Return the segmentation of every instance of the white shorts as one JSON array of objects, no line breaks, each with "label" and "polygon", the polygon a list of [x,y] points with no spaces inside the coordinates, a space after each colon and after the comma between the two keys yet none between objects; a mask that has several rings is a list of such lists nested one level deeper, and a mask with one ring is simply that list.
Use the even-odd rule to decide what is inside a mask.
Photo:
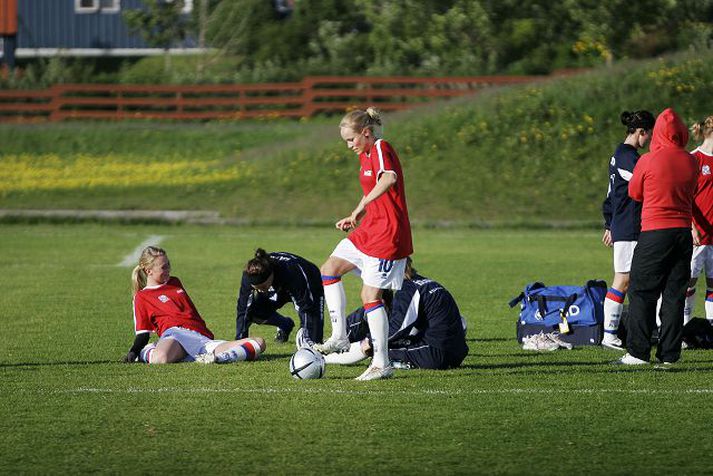
[{"label": "white shorts", "polygon": [[631,265],[635,247],[636,247],[638,241],[618,241],[613,243],[613,264],[615,273],[629,273],[631,269]]},{"label": "white shorts", "polygon": [[358,250],[355,246],[349,239],[344,238],[336,247],[331,255],[354,264],[357,268],[354,272],[361,277],[364,284],[375,288],[397,290],[401,289],[404,277],[406,258],[395,260],[389,260],[372,257],[365,254]]},{"label": "white shorts", "polygon": [[698,278],[705,267],[706,278],[713,278],[713,245],[702,245],[698,246],[694,246],[691,264],[691,278]]},{"label": "white shorts", "polygon": [[188,355],[182,361],[189,362],[195,361],[195,357],[199,354],[213,352],[217,346],[227,341],[221,340],[213,340],[195,331],[178,327],[172,327],[165,331],[159,340],[166,339],[172,339],[177,341],[183,348]]}]

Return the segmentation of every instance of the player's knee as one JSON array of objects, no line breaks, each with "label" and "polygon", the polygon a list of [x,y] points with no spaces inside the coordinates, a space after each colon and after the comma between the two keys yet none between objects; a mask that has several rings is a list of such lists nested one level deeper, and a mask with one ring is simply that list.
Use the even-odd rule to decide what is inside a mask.
[{"label": "player's knee", "polygon": [[363,305],[364,304],[376,301],[381,300],[382,296],[382,292],[380,289],[368,287],[363,287],[361,293],[361,297]]},{"label": "player's knee", "polygon": [[321,265],[320,270],[320,271],[323,276],[327,275],[328,276],[333,276],[336,270],[336,268],[332,262],[332,261],[328,259],[325,263]]}]

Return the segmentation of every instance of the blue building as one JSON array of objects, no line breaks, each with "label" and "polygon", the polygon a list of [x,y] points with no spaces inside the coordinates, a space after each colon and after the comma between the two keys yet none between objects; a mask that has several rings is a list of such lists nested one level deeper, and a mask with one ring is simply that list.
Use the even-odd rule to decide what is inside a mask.
[{"label": "blue building", "polygon": [[[54,56],[82,57],[95,56],[144,56],[164,53],[162,49],[149,47],[138,33],[131,33],[124,21],[122,12],[131,9],[142,8],[142,0],[19,0],[16,5],[17,23],[17,33],[13,39],[16,57],[23,58]],[[190,38],[168,51],[173,54],[193,54],[201,51],[194,39]],[[184,0],[183,14],[192,14],[194,4],[193,0]]]}]

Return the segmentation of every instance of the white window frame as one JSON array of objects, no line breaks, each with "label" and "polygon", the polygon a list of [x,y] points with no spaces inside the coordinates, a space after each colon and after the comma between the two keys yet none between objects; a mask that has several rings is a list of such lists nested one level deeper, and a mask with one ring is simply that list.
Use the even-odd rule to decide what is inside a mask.
[{"label": "white window frame", "polygon": [[[182,8],[181,11],[182,14],[190,14],[193,10],[194,4],[193,0],[184,0],[184,3]],[[165,3],[172,3],[175,1],[173,0],[164,0]]]},{"label": "white window frame", "polygon": [[99,0],[99,6],[101,10],[101,13],[119,13],[121,9],[121,1],[119,0],[111,0],[112,4],[112,6],[101,6],[102,0]]},{"label": "white window frame", "polygon": [[99,9],[99,0],[92,0],[92,7],[86,7],[82,6],[82,0],[75,0],[75,13],[79,14],[83,14],[96,13]]}]

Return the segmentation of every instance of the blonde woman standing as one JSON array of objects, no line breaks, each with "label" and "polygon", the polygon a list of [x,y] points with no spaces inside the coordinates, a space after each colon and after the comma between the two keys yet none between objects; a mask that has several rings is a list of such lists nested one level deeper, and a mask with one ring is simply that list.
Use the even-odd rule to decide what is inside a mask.
[{"label": "blonde woman standing", "polygon": [[373,343],[373,356],[371,364],[356,380],[374,380],[392,377],[394,371],[388,356],[388,317],[382,298],[383,289],[397,290],[401,288],[407,259],[413,250],[403,175],[398,156],[392,146],[381,137],[382,120],[379,112],[373,108],[349,112],[340,122],[340,134],[346,145],[358,155],[360,163],[359,180],[364,194],[350,215],[335,223],[336,228],[349,233],[337,246],[321,268],[325,299],[329,310],[332,329],[331,337],[323,344],[315,344],[315,349],[324,354],[347,351],[350,345],[346,329],[346,297],[341,279],[343,275],[351,271],[359,273],[363,282],[361,297]]}]

